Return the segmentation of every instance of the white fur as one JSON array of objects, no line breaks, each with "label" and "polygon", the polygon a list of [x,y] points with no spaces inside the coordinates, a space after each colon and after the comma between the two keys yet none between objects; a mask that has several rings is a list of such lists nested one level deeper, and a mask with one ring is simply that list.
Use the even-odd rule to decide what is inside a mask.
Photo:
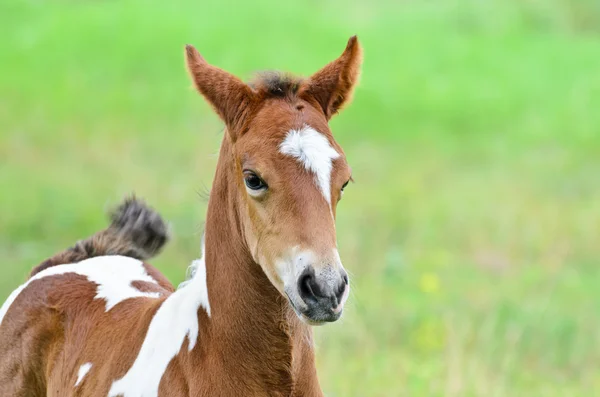
[{"label": "white fur", "polygon": [[295,157],[308,170],[314,173],[317,185],[320,189],[327,202],[331,205],[331,181],[332,161],[340,156],[340,155],[330,144],[326,136],[309,126],[305,125],[301,130],[290,130],[280,146],[281,153]]},{"label": "white fur", "polygon": [[76,384],[75,382],[75,387],[79,386],[83,379],[85,377],[92,367],[92,363],[87,363],[83,364],[79,369]]},{"label": "white fur", "polygon": [[289,249],[285,255],[277,260],[275,268],[280,278],[284,283],[285,286],[293,286],[295,290],[298,279],[307,266],[309,266],[315,263],[317,259],[317,257],[312,250],[305,250],[300,248],[300,246],[295,246]]},{"label": "white fur", "polygon": [[198,259],[192,265],[193,277],[166,299],[153,318],[139,353],[134,363],[124,377],[114,382],[109,392],[109,397],[121,396],[126,397],[157,397],[160,381],[169,363],[179,352],[187,336],[189,352],[194,348],[198,337],[199,326],[197,312],[202,306],[210,317],[210,308],[206,283],[206,270],[204,259]]},{"label": "white fur", "polygon": [[102,256],[88,259],[74,264],[67,264],[50,267],[35,275],[25,283],[12,292],[0,310],[0,325],[9,308],[21,292],[32,282],[46,277],[64,274],[73,273],[84,276],[91,282],[97,284],[97,291],[95,299],[105,299],[107,312],[119,303],[127,299],[139,297],[146,297],[157,298],[161,294],[155,293],[142,292],[130,285],[134,281],[143,281],[156,284],[155,280],[147,274],[142,262],[136,259],[122,256]]}]

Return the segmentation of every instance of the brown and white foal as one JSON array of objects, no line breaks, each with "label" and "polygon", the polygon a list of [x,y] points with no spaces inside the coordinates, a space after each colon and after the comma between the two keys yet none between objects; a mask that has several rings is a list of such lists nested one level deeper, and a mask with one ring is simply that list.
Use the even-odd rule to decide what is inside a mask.
[{"label": "brown and white foal", "polygon": [[[342,55],[306,80],[278,74],[264,74],[249,86],[221,69],[208,64],[191,45],[186,47],[187,65],[196,87],[227,125],[209,201],[202,258],[192,263],[192,277],[176,290],[153,268],[136,258],[149,257],[125,244],[90,240],[93,248],[73,249],[42,264],[0,309],[0,396],[114,396],[135,397],[180,396],[322,396],[315,368],[311,326],[339,319],[349,291],[347,275],[341,263],[336,244],[335,220],[336,206],[351,175],[344,153],[333,137],[327,122],[349,99],[359,74],[362,53],[356,37],[352,37]],[[135,227],[116,234],[154,254],[158,247],[143,237],[129,238]]]}]

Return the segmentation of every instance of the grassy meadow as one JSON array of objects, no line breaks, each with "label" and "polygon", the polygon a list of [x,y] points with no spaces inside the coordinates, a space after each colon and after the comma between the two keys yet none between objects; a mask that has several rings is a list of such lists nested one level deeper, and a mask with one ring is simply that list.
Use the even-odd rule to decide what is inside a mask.
[{"label": "grassy meadow", "polygon": [[352,104],[332,121],[332,128],[351,163],[356,183],[348,187],[338,210],[338,235],[341,257],[352,276],[353,292],[343,320],[317,329],[319,377],[327,396],[592,396],[600,391],[600,3],[594,0],[477,0],[267,1],[66,1],[3,0],[0,9],[0,302],[21,282],[36,263],[107,224],[103,213],[131,191],[143,197],[171,222],[175,239],[154,263],[176,284],[182,280],[189,262],[197,256],[206,206],[203,192],[210,187],[222,131],[221,123],[191,87],[183,62],[183,44],[193,43],[208,61],[247,79],[257,70],[278,69],[309,75],[341,53],[349,36],[357,34],[365,49],[363,77]]}]

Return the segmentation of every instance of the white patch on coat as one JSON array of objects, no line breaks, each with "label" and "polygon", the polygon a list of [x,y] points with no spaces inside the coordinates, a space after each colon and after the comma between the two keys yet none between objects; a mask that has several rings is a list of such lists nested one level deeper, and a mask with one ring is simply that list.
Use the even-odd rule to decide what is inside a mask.
[{"label": "white patch on coat", "polygon": [[8,298],[0,310],[0,326],[8,309],[23,290],[32,282],[46,277],[71,273],[84,276],[91,282],[98,284],[95,299],[104,299],[106,303],[106,312],[122,301],[133,298],[142,297],[158,298],[161,294],[153,292],[142,292],[132,286],[132,282],[140,281],[158,284],[155,280],[148,274],[141,261],[129,257],[119,256],[101,256],[84,260],[78,263],[58,265],[46,269],[36,274],[24,284],[17,288]]},{"label": "white patch on coat", "polygon": [[88,373],[92,367],[92,363],[87,363],[83,364],[79,369],[77,377],[77,380],[75,384],[75,387],[79,386],[79,385]]},{"label": "white patch on coat", "polygon": [[331,178],[332,164],[333,160],[341,156],[330,144],[326,136],[309,126],[305,125],[301,130],[291,130],[287,133],[286,137],[279,147],[281,153],[295,157],[308,170],[314,173],[317,185],[320,189],[327,202],[331,205]]},{"label": "white patch on coat", "polygon": [[202,306],[210,317],[210,308],[206,280],[206,267],[203,258],[192,262],[193,277],[166,299],[156,313],[152,320],[137,358],[125,376],[113,383],[108,395],[110,397],[157,397],[161,379],[170,362],[179,352],[186,338],[188,339],[188,350],[191,351],[195,346],[197,341],[199,328],[197,312]]}]

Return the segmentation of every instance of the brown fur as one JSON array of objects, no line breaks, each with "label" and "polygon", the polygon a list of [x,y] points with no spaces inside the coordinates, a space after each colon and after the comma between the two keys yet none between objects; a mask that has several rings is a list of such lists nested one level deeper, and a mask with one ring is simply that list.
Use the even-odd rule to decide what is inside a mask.
[{"label": "brown fur", "polygon": [[362,62],[362,50],[355,35],[350,39],[344,52],[341,57],[332,62],[313,75],[306,87],[305,95],[312,97],[320,104],[328,120],[341,109],[343,105],[349,102],[360,75],[360,66]]},{"label": "brown fur", "polygon": [[[196,86],[226,123],[227,132],[224,136],[208,208],[205,239],[207,287],[210,300],[211,316],[202,308],[198,309],[199,336],[193,350],[188,351],[189,340],[185,342],[162,376],[159,391],[161,397],[200,396],[322,396],[315,367],[311,328],[298,318],[283,295],[272,262],[289,245],[309,246],[322,257],[324,267],[335,244],[335,226],[331,215],[340,196],[340,188],[350,177],[349,167],[327,124],[327,120],[348,100],[358,72],[361,51],[355,38],[351,38],[343,55],[307,80],[297,80],[270,74],[250,86],[206,62],[192,46],[186,46],[188,68]],[[14,301],[0,326],[0,396],[35,397],[106,396],[112,383],[123,376],[134,362],[153,316],[173,289],[155,269],[146,266],[147,272],[159,282],[159,286],[140,282],[131,283],[137,289],[162,293],[159,299],[143,298],[127,299],[105,313],[103,301],[94,299],[96,287],[83,276],[64,274],[32,281]],[[283,157],[277,148],[287,130],[301,128],[306,123],[322,133],[342,156],[336,160],[331,178],[331,209],[314,184],[313,176],[303,170],[295,160]],[[137,250],[151,239],[135,237],[134,228],[122,234],[112,227],[50,259],[33,273],[65,261],[72,262],[98,254],[125,253],[141,258],[154,250]],[[247,167],[260,171],[270,184],[269,196],[260,200],[250,199],[245,191],[242,170]],[[78,369],[87,361],[95,365],[81,385],[74,387]]]}]

